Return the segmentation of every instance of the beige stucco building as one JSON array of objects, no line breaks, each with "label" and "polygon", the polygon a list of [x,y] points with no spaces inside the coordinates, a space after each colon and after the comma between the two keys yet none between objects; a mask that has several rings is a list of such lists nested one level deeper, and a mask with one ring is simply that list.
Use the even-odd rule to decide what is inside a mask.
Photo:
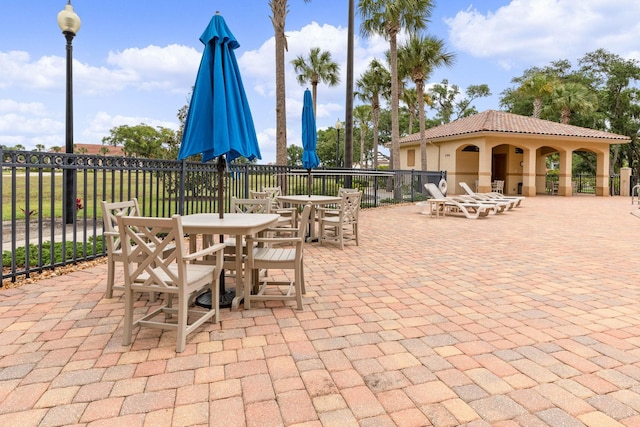
[{"label": "beige stucco building", "polygon": [[[448,193],[463,193],[458,182],[465,182],[473,188],[476,180],[480,192],[491,191],[491,181],[496,180],[505,180],[504,194],[521,194],[528,196],[545,193],[547,168],[546,156],[559,152],[559,172],[558,195],[572,196],[572,153],[576,151],[589,151],[595,153],[597,158],[597,168],[595,194],[601,196],[609,195],[609,162],[610,144],[630,143],[630,137],[493,110],[487,111],[426,130],[425,137],[427,148],[427,170],[446,170]],[[421,169],[420,150],[420,134],[416,133],[400,139],[400,169]]]}]

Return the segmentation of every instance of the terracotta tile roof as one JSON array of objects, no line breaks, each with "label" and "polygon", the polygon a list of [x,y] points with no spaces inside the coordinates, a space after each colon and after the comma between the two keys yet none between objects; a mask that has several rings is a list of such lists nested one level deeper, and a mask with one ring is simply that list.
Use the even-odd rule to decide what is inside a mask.
[{"label": "terracotta tile roof", "polygon": [[[571,125],[563,124],[495,110],[488,110],[483,112],[426,130],[426,139],[431,140],[455,136],[486,132],[510,133],[590,138],[629,142],[630,137]],[[419,141],[420,137],[419,132],[400,139],[400,143],[405,143]]]}]

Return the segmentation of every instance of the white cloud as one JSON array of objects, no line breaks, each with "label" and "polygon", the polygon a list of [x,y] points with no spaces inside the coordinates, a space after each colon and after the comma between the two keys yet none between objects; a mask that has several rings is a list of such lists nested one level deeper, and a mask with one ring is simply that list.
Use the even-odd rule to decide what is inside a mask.
[{"label": "white cloud", "polygon": [[8,52],[0,52],[0,68],[2,71],[2,77],[0,80],[0,89],[5,89],[13,87],[24,88],[31,90],[38,90],[49,89],[60,85],[60,82],[64,82],[65,65],[62,58],[49,56],[45,56],[36,61],[32,62],[30,56],[27,52],[17,51],[10,51]]},{"label": "white cloud", "polygon": [[444,20],[450,29],[450,39],[454,47],[476,57],[493,59],[507,68],[522,63],[533,65],[544,64],[557,59],[574,59],[599,48],[603,48],[625,57],[630,57],[640,37],[640,27],[637,22],[637,18],[640,14],[640,2],[625,0],[512,0],[509,4],[500,8],[493,13],[489,12],[485,14],[472,7],[457,13],[454,17]]},{"label": "white cloud", "polygon": [[[338,118],[344,120],[345,88],[347,65],[347,28],[313,22],[297,30],[287,31],[288,50],[285,54],[285,77],[287,122],[292,129],[287,131],[288,143],[300,144],[300,131],[296,125],[300,121],[303,93],[307,87],[311,89],[309,84],[302,86],[298,83],[291,61],[300,55],[307,58],[312,47],[318,47],[322,50],[331,52],[333,61],[337,62],[340,67],[341,85],[334,87],[330,87],[323,83],[318,84],[317,117],[317,129],[333,126]],[[275,122],[275,37],[270,37],[257,49],[244,52],[238,59],[246,91],[251,105],[264,105],[261,110],[253,111],[257,129],[261,128],[260,123],[266,123],[271,127]],[[364,41],[356,35],[354,39],[354,79],[362,74],[373,58],[384,58],[384,53],[389,47],[389,43],[377,35]],[[261,149],[272,140],[263,136],[263,140],[259,137]],[[273,154],[270,158],[275,158],[275,133],[273,139]]]},{"label": "white cloud", "polygon": [[8,99],[0,99],[0,113],[10,113],[8,112],[17,113],[28,114],[38,116],[44,116],[48,114],[48,113],[44,104],[39,102],[23,103]]}]

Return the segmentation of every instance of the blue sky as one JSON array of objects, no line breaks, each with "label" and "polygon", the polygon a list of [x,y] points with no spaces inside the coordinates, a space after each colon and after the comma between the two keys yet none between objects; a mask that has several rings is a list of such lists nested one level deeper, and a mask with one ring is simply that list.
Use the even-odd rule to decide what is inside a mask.
[{"label": "blue sky", "polygon": [[[260,144],[264,164],[275,161],[275,87],[274,42],[268,0],[211,1],[207,0],[154,1],[132,0],[73,0],[72,4],[83,23],[74,41],[74,134],[76,143],[100,143],[114,126],[145,124],[178,129],[177,111],[186,103],[197,72],[203,48],[198,38],[215,12],[219,9],[241,46],[236,52]],[[627,58],[640,59],[640,2],[633,0],[441,0],[437,2],[428,32],[445,40],[447,50],[457,54],[457,62],[453,69],[436,70],[429,83],[438,83],[444,78],[463,89],[472,84],[488,84],[494,96],[475,102],[477,110],[499,109],[499,93],[511,86],[510,80],[532,66],[543,66],[556,59],[567,59],[574,63],[587,52],[603,48]],[[4,29],[0,44],[0,143],[9,146],[20,144],[30,150],[40,143],[46,147],[64,146],[65,82],[65,40],[56,23],[57,13],[65,7],[66,0],[2,0]],[[331,51],[333,60],[341,65],[342,82],[346,81],[347,0],[291,0],[286,26],[289,48],[287,55],[287,102],[288,144],[300,145],[300,120],[304,87],[297,83],[290,61],[299,55],[307,56],[311,46]],[[321,84],[318,89],[318,129],[333,126],[338,119],[344,120],[345,88],[343,83],[333,89]],[[359,36],[359,19],[356,12],[356,51],[354,64],[356,80],[372,58],[383,58],[389,44],[381,38],[364,39]]]}]

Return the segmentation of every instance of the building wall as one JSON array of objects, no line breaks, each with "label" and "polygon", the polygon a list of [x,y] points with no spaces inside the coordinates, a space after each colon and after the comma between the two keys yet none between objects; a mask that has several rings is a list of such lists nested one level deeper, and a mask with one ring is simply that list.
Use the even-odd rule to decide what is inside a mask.
[{"label": "building wall", "polygon": [[[608,141],[599,139],[589,140],[584,138],[568,137],[553,137],[525,134],[509,134],[497,133],[480,136],[467,136],[440,140],[427,143],[427,170],[447,170],[447,180],[448,192],[452,194],[462,193],[459,182],[466,182],[473,190],[478,180],[478,191],[482,192],[491,191],[491,181],[495,178],[492,173],[492,167],[499,157],[505,161],[499,174],[504,176],[505,184],[504,193],[514,195],[520,193],[527,196],[546,193],[546,157],[553,153],[559,153],[560,158],[558,195],[572,196],[571,172],[572,168],[572,152],[577,151],[592,151],[598,155],[596,195],[609,195],[608,180],[609,172],[608,155],[610,145]],[[402,143],[400,150],[400,163],[402,168],[420,170],[421,166],[420,146],[418,142]],[[408,166],[408,159],[412,159],[408,150],[414,150],[414,165]],[[479,147],[477,152],[463,151],[469,145]]]}]

